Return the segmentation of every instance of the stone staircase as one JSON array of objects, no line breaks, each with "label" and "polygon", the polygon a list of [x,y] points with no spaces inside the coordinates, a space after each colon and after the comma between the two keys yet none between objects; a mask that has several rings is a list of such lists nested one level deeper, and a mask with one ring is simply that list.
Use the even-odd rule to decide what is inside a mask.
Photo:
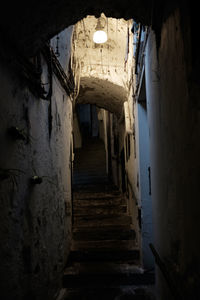
[{"label": "stone staircase", "polygon": [[87,189],[95,184],[103,184],[108,183],[108,180],[106,170],[106,157],[104,143],[99,139],[95,138],[91,138],[84,141],[83,148],[77,149],[75,151],[74,170],[73,183],[76,190],[80,188],[84,189],[85,184]]},{"label": "stone staircase", "polygon": [[[71,250],[63,279],[63,286],[66,290],[65,300],[96,300],[145,299],[147,300],[154,299],[151,290],[154,283],[154,274],[144,271],[140,264],[140,252],[137,245],[135,231],[131,222],[131,218],[127,212],[127,204],[126,199],[113,185],[109,183],[103,172],[97,176],[98,170],[95,166],[97,181],[86,178],[76,178],[73,197],[73,240]],[[95,160],[87,164],[87,160],[85,157],[84,164],[79,162],[79,167],[83,172],[87,172],[83,169],[90,165],[90,175],[94,170],[91,166],[95,164]],[[98,151],[96,147],[95,154],[99,157]],[[94,152],[90,151],[90,157]],[[96,164],[100,164],[98,160]]]}]

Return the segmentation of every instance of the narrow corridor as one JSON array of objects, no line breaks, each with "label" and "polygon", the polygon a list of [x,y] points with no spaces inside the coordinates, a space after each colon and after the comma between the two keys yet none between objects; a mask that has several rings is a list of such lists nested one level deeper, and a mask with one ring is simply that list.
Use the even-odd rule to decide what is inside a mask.
[{"label": "narrow corridor", "polygon": [[66,300],[79,299],[136,299],[153,299],[149,290],[152,286],[154,282],[154,274],[145,272],[140,266],[140,254],[139,249],[135,242],[136,234],[131,221],[131,217],[127,212],[127,201],[125,196],[120,193],[118,189],[109,182],[106,173],[106,165],[104,145],[99,139],[90,139],[83,148],[76,153],[74,173],[74,197],[73,202],[74,216],[73,241],[71,251],[66,269],[64,275],[64,286],[67,290]]},{"label": "narrow corridor", "polygon": [[[0,212],[0,281],[1,299],[6,300],[90,300],[151,299],[150,290],[156,295],[156,300],[200,300],[200,199],[199,195],[200,157],[200,78],[199,10],[197,1],[145,1],[59,0],[3,2],[0,21],[1,34],[0,57]],[[97,41],[94,37],[101,32],[106,39]],[[152,270],[155,270],[155,293],[154,287]]]},{"label": "narrow corridor", "polygon": [[106,158],[105,147],[103,141],[96,137],[89,137],[84,139],[84,143],[82,148],[75,149],[74,173],[73,180],[73,184],[75,192],[79,188],[84,188],[85,185],[97,184],[98,183],[101,185],[109,182],[106,173]]}]

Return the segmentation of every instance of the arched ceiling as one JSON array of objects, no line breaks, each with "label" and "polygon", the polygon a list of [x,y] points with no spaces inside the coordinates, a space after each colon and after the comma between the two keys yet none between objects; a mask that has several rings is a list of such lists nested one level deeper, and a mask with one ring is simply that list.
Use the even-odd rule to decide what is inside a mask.
[{"label": "arched ceiling", "polygon": [[77,99],[77,103],[85,103],[96,104],[97,106],[105,109],[116,114],[119,118],[120,117],[122,110],[124,101],[127,100],[127,92],[125,89],[118,85],[114,84],[113,83],[102,79],[89,77],[83,77],[85,78],[81,78],[81,85],[79,95]]},{"label": "arched ceiling", "polygon": [[[128,100],[130,82],[132,78],[133,54],[132,46],[133,42],[133,37],[131,31],[133,24],[133,20],[128,20],[112,18],[107,18],[102,12],[101,17],[101,22],[104,30],[107,34],[108,39],[105,43],[101,44],[94,43],[93,38],[98,19],[93,16],[88,16],[79,22],[74,26],[73,37],[73,45],[72,56],[74,61],[77,62],[80,67],[78,73],[79,73],[80,83],[79,95],[76,101],[78,103],[88,103],[95,104],[100,107],[106,109],[120,117],[123,107],[123,103]],[[77,75],[77,69],[75,65],[76,73]]]},{"label": "arched ceiling", "polygon": [[[152,2],[155,8],[159,2],[158,0],[109,0],[89,0],[85,1],[79,0],[42,0],[30,0],[28,1],[4,1],[1,7],[0,16],[1,44],[9,42],[18,52],[27,56],[31,56],[35,54],[40,47],[48,40],[68,26],[74,24],[88,15],[94,15],[98,17],[102,11],[107,17],[112,16],[110,17],[129,19],[134,18],[135,20],[147,25],[151,24],[153,7]],[[171,2],[166,0],[167,1],[162,1],[162,8],[164,3]]]}]

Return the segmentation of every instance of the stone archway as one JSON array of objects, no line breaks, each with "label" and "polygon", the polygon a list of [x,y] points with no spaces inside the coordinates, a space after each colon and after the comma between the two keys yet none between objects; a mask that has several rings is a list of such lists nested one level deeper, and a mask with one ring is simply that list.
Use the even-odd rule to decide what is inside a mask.
[{"label": "stone archway", "polygon": [[77,103],[85,103],[96,104],[97,106],[105,109],[116,114],[116,115],[120,117],[123,107],[123,103],[127,98],[127,94],[125,90],[121,87],[110,82],[96,78],[82,78],[81,83],[81,87],[79,95],[77,99]]},{"label": "stone archway", "polygon": [[[67,1],[61,0],[57,1],[49,0],[41,1],[31,1],[21,4],[19,2],[13,3],[11,8],[10,6],[10,2],[6,2],[0,14],[0,24],[2,41],[7,42],[8,40],[11,45],[21,53],[27,56],[31,56],[35,55],[38,49],[48,40],[68,26],[74,24],[88,15],[94,15],[98,17],[103,11],[107,17],[111,16],[117,18],[131,19],[132,18],[147,25],[152,24],[152,17],[158,16],[162,15],[162,8],[158,5],[157,1],[131,1],[126,0],[122,1],[95,0],[97,1],[88,0],[85,4],[81,0]],[[165,5],[162,2],[162,7]]]},{"label": "stone archway", "polygon": [[129,96],[132,79],[133,59],[132,49],[131,45],[133,44],[131,30],[133,24],[132,20],[125,21],[124,19],[107,18],[103,13],[101,16],[104,20],[105,26],[104,30],[107,32],[108,39],[105,44],[96,44],[93,40],[93,35],[98,20],[93,16],[89,16],[78,22],[74,27],[73,33],[72,58],[75,77],[78,77],[78,88],[77,86],[78,92],[76,103],[87,103],[94,104],[111,112],[116,114],[118,117],[122,116],[124,102],[128,100]]}]

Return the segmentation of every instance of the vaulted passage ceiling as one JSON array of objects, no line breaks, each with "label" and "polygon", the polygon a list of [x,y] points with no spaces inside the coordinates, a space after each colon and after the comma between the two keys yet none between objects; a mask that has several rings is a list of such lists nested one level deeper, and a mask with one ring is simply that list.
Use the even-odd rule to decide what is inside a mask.
[{"label": "vaulted passage ceiling", "polygon": [[[29,56],[34,55],[41,46],[48,40],[68,26],[74,24],[88,15],[94,15],[98,17],[102,11],[107,17],[112,16],[110,17],[129,19],[133,18],[145,24],[151,24],[153,8],[156,7],[159,1],[148,0],[110,0],[89,0],[85,1],[79,0],[42,0],[30,0],[25,2],[19,1],[9,2],[11,1],[5,1],[2,6],[0,12],[0,21],[1,43],[5,43],[9,42],[14,48],[18,49],[19,53]],[[163,1],[162,6],[163,8],[163,3],[168,1]]]},{"label": "vaulted passage ceiling", "polygon": [[132,73],[133,55],[132,51],[133,45],[131,29],[133,24],[132,20],[125,21],[124,19],[107,18],[102,13],[100,19],[102,28],[107,34],[107,42],[100,44],[96,44],[93,40],[93,35],[96,29],[98,19],[93,16],[88,16],[79,22],[74,27],[72,51],[73,60],[75,64],[76,74],[78,73],[80,85],[79,93],[77,99],[77,103],[90,103],[106,109],[120,116],[123,109],[123,102],[128,100],[129,83],[132,78]]},{"label": "vaulted passage ceiling", "polygon": [[126,90],[119,86],[105,80],[101,80],[97,78],[93,78],[85,77],[87,78],[82,78],[81,82],[81,86],[79,94],[77,101],[79,103],[86,103],[95,104],[100,107],[105,109],[116,114],[118,116],[120,116],[122,109],[123,102],[127,99],[127,95]]}]

